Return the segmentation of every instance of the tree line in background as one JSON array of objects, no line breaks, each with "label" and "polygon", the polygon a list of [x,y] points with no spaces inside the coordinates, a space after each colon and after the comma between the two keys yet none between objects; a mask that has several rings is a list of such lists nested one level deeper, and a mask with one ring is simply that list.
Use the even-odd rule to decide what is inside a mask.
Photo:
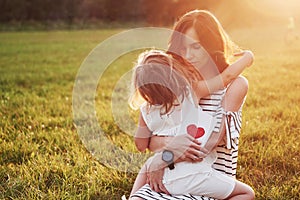
[{"label": "tree line in background", "polygon": [[[5,23],[13,21],[22,22],[30,21],[45,22],[49,22],[62,21],[68,23],[76,23],[76,20],[88,21],[89,20],[100,20],[104,22],[145,22],[152,25],[165,25],[173,23],[177,17],[192,9],[206,9],[210,10],[217,9],[221,6],[224,7],[239,7],[241,3],[239,0],[229,0],[225,1],[215,0],[136,0],[0,0],[0,22]],[[237,8],[235,12],[240,11]]]},{"label": "tree line in background", "polygon": [[[257,1],[249,0],[0,0],[0,23],[22,22],[39,22],[43,23],[54,22],[63,22],[69,24],[75,24],[79,22],[100,21],[104,23],[118,22],[122,23],[124,22],[145,23],[156,26],[163,26],[172,24],[180,16],[190,10],[195,9],[206,9],[212,11],[221,20],[222,24],[226,26],[231,24],[248,25],[252,23],[262,22],[264,20],[271,24],[270,17],[263,16],[266,8],[263,8],[261,12],[257,12]],[[248,6],[251,4],[255,6]]]}]

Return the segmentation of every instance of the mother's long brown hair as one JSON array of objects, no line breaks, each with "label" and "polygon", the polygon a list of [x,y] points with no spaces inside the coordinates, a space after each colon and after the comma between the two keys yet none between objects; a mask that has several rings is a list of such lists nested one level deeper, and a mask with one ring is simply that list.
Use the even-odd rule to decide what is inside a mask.
[{"label": "mother's long brown hair", "polygon": [[214,15],[208,11],[202,10],[194,10],[187,13],[180,18],[175,24],[173,28],[174,31],[171,36],[169,43],[169,52],[171,52],[180,55],[180,53],[183,48],[183,43],[184,35],[189,28],[194,28],[197,34],[200,43],[208,53],[211,57],[217,66],[220,73],[224,71],[224,69],[228,67],[229,63],[228,59],[232,54],[234,50],[237,46],[232,42],[224,30],[220,23]]}]

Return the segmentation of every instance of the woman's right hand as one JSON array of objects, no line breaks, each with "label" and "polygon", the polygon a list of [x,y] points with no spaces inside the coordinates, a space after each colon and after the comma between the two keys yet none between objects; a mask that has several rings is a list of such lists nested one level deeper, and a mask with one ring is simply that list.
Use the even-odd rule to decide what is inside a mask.
[{"label": "woman's right hand", "polygon": [[[189,162],[200,162],[203,158],[207,156],[208,151],[204,148],[200,146],[201,144],[195,139],[191,136],[187,134],[182,134],[184,135],[180,135],[173,137],[168,137],[152,136],[151,141],[155,144],[156,140],[161,144],[165,144],[159,148],[161,149],[155,149],[158,150],[166,149],[171,151],[174,153],[175,161],[178,162],[186,161]],[[161,153],[159,153],[152,157],[146,162],[147,170],[147,183],[150,185],[151,189],[157,192],[161,192],[169,194],[167,190],[164,186],[162,182],[163,179],[164,169],[163,165],[167,165],[162,161],[162,157]]]},{"label": "woman's right hand", "polygon": [[207,156],[208,152],[204,147],[201,147],[201,143],[197,142],[199,141],[187,134],[177,135],[179,136],[169,137],[163,137],[155,136],[151,137],[151,143],[156,144],[160,144],[159,148],[157,147],[156,146],[156,150],[160,150],[165,149],[172,151],[174,153],[175,161],[178,162],[184,161],[193,162],[198,162],[200,161]]},{"label": "woman's right hand", "polygon": [[184,135],[179,135],[175,137],[167,144],[166,149],[167,149],[173,152],[175,156],[175,158],[178,158],[177,162],[185,161],[190,162],[197,162],[201,161],[207,156],[208,152],[204,147],[201,147],[201,143],[196,139],[188,134],[182,134]]}]

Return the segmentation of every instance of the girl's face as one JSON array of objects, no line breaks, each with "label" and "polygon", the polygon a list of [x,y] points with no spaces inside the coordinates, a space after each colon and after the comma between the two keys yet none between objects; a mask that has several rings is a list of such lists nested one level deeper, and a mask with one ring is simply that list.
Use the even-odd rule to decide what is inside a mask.
[{"label": "girl's face", "polygon": [[200,43],[196,32],[194,29],[195,28],[190,28],[185,32],[186,37],[184,37],[183,44],[183,51],[181,52],[181,56],[183,56],[188,61],[195,67],[199,70],[203,67],[207,65],[210,58],[210,57],[206,50],[202,47]]}]

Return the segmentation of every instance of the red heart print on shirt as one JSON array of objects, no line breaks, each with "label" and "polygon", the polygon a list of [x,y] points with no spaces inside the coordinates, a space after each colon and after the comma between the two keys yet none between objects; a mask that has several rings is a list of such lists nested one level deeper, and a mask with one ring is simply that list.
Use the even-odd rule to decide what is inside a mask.
[{"label": "red heart print on shirt", "polygon": [[198,127],[197,130],[197,134],[195,138],[199,138],[203,136],[205,133],[205,132],[204,128],[200,127]]},{"label": "red heart print on shirt", "polygon": [[204,128],[200,127],[198,127],[194,124],[189,125],[187,126],[187,130],[188,134],[197,139],[198,138],[202,137],[205,133],[205,132]]}]

